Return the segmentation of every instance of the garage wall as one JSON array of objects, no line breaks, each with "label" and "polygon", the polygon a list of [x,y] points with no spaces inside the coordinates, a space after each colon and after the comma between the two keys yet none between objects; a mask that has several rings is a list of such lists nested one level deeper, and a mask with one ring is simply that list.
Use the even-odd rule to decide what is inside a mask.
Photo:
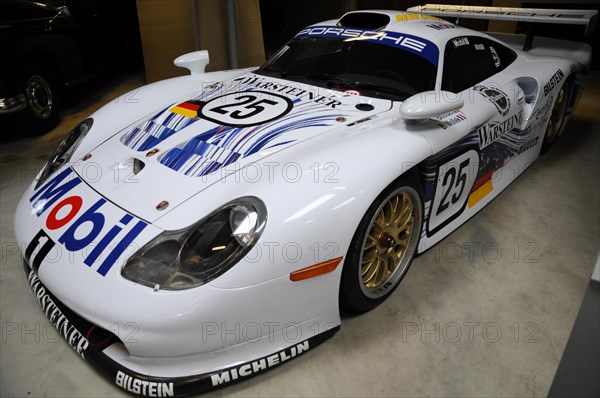
[{"label": "garage wall", "polygon": [[[221,70],[230,68],[228,45],[227,12],[224,0],[136,0],[142,42],[146,79],[148,83],[167,78],[186,74],[187,70],[175,67],[172,62],[177,56],[200,49],[209,50],[211,63],[207,66],[207,71]],[[236,24],[238,47],[239,67],[247,67],[261,64],[265,60],[260,14],[259,0],[236,0]]]}]

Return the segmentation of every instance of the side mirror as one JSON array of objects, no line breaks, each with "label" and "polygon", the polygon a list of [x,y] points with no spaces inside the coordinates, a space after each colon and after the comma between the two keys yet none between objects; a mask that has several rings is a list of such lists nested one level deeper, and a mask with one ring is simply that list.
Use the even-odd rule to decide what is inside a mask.
[{"label": "side mirror", "polygon": [[403,118],[407,120],[424,120],[461,109],[464,105],[464,100],[458,97],[453,93],[445,91],[428,91],[416,94],[404,101],[400,108],[400,113]]},{"label": "side mirror", "polygon": [[209,63],[209,54],[207,50],[202,50],[185,54],[178,57],[174,60],[174,64],[179,67],[185,68],[189,70],[192,75],[204,73],[206,67]]}]

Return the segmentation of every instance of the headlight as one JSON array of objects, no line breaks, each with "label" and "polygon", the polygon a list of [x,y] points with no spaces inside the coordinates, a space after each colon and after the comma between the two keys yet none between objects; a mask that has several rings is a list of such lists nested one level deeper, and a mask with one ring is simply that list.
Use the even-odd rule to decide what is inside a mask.
[{"label": "headlight", "polygon": [[182,290],[202,285],[222,275],[246,255],[259,238],[266,224],[267,212],[264,203],[255,197],[243,197],[230,202],[197,223],[183,230],[172,232],[165,232],[143,247],[126,262],[121,273],[123,277],[137,283],[166,290]]},{"label": "headlight", "polygon": [[79,145],[81,141],[85,136],[92,126],[94,119],[88,118],[75,127],[61,143],[44,167],[42,172],[34,188],[37,189],[59,168],[70,160],[72,155]]}]

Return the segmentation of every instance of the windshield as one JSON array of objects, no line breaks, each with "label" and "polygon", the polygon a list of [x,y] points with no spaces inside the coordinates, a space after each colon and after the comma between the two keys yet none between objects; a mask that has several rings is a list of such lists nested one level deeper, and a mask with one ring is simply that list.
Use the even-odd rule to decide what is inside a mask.
[{"label": "windshield", "polygon": [[430,60],[415,52],[377,40],[351,39],[340,37],[303,37],[299,35],[284,46],[264,65],[256,73],[345,91],[350,90],[355,94],[394,100],[403,100],[417,93],[434,89],[437,68]]}]

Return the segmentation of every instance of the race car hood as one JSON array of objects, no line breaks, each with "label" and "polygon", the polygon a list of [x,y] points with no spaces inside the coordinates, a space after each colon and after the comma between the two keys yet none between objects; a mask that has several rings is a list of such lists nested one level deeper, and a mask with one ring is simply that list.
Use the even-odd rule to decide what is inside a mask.
[{"label": "race car hood", "polygon": [[248,165],[300,142],[325,133],[335,134],[338,129],[391,109],[392,101],[365,97],[354,91],[342,92],[250,73],[235,79],[210,86],[194,98],[185,98],[168,104],[120,131],[94,149],[73,166],[76,173],[95,190],[110,201],[147,222],[153,222],[190,198],[230,174],[238,172]]}]

